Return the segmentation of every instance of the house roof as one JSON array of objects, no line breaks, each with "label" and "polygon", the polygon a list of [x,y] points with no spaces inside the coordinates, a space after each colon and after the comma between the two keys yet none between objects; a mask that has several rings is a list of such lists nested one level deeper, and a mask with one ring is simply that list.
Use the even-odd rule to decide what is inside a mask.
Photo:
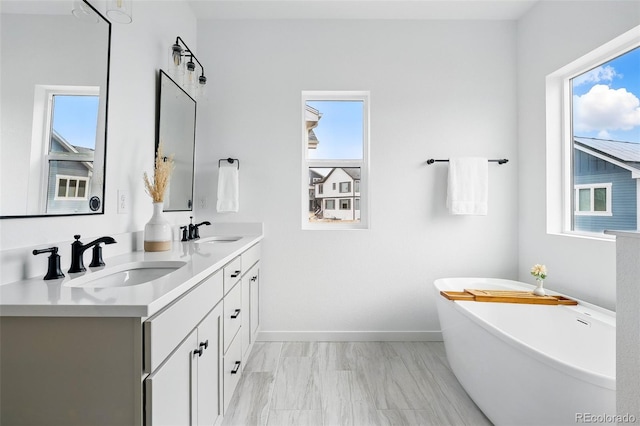
[{"label": "house roof", "polygon": [[336,169],[341,169],[354,180],[360,180],[361,178],[361,170],[360,168],[348,167],[334,167],[336,168],[332,168],[330,172],[321,180],[315,183],[322,183],[326,182],[326,181]]},{"label": "house roof", "polygon": [[575,137],[574,140],[578,143],[600,151],[600,152],[611,156],[622,161],[640,162],[640,143],[636,143],[610,140],[597,139],[591,138]]},{"label": "house roof", "polygon": [[621,162],[634,169],[640,170],[640,143],[636,143],[620,141],[607,140],[591,138],[575,137],[574,141],[579,148],[581,146],[591,150],[601,155]]}]

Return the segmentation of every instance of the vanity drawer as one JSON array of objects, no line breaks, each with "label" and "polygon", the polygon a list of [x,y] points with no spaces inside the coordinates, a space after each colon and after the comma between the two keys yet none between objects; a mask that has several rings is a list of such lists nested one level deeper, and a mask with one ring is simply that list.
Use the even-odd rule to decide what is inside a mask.
[{"label": "vanity drawer", "polygon": [[239,330],[242,323],[242,316],[245,314],[242,311],[242,287],[238,284],[224,297],[224,324],[223,322],[224,331],[223,339],[224,345],[224,353],[226,353],[229,347]]},{"label": "vanity drawer", "polygon": [[205,316],[223,297],[223,277],[220,272],[216,272],[195,287],[175,302],[159,313],[151,317],[143,323],[144,341],[144,371],[151,374],[178,345],[198,324]]},{"label": "vanity drawer", "polygon": [[233,340],[232,344],[224,357],[223,387],[224,411],[225,414],[242,373],[242,352],[240,335],[237,338]]},{"label": "vanity drawer", "polygon": [[224,276],[224,292],[225,294],[239,281],[242,274],[242,259],[240,255],[232,261],[223,268]]},{"label": "vanity drawer", "polygon": [[245,271],[252,267],[254,264],[260,260],[261,252],[260,243],[258,243],[248,249],[241,255],[242,261],[242,265]]}]

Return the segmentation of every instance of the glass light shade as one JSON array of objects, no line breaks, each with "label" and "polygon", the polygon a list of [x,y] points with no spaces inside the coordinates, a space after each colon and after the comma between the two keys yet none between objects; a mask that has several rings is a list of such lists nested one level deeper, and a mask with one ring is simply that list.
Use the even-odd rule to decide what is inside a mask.
[{"label": "glass light shade", "polygon": [[202,99],[206,98],[207,91],[207,87],[206,83],[207,79],[204,75],[202,75],[198,78],[197,91],[197,99]]},{"label": "glass light shade", "polygon": [[132,22],[132,0],[108,0],[106,13],[110,20],[114,22],[127,24]]},{"label": "glass light shade", "polygon": [[98,22],[98,18],[94,11],[82,0],[74,0],[73,6],[72,13],[76,18],[86,21],[91,22]]},{"label": "glass light shade", "polygon": [[182,47],[175,43],[169,50],[168,64],[167,71],[171,78],[179,84],[182,84],[183,80],[183,76],[185,71],[185,67],[184,65],[185,61],[182,55],[183,50]]},{"label": "glass light shade", "polygon": [[184,77],[183,86],[185,91],[190,95],[195,98],[198,82],[198,77],[195,70],[195,64],[192,59],[189,59],[185,66],[186,69]]}]

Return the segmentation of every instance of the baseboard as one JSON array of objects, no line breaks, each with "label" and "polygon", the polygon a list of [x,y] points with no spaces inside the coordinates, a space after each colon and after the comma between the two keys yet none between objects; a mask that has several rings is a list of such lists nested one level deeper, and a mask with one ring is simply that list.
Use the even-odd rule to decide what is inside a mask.
[{"label": "baseboard", "polygon": [[256,338],[256,341],[443,341],[441,331],[260,331]]}]

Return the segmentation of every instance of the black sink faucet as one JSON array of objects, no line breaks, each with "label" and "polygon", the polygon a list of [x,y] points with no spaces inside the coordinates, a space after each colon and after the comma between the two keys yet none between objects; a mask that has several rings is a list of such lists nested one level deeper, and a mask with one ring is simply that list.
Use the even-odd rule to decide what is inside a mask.
[{"label": "black sink faucet", "polygon": [[[188,237],[186,240],[184,237],[185,232],[183,230],[183,237],[182,241],[191,240],[200,238],[199,231],[199,227],[203,225],[210,225],[212,224],[208,221],[204,221],[198,224],[193,224],[193,216],[190,216],[190,222],[191,222],[188,226]],[[180,228],[183,229],[183,227]]]},{"label": "black sink faucet", "polygon": [[74,235],[75,240],[72,244],[71,258],[71,266],[68,272],[70,273],[74,273],[86,271],[83,260],[83,255],[86,250],[91,247],[95,247],[93,253],[94,257],[90,266],[100,266],[104,265],[102,258],[101,249],[99,244],[103,243],[108,244],[112,244],[117,242],[111,237],[106,236],[97,239],[87,244],[84,244],[79,241],[81,235]]},{"label": "black sink faucet", "polygon": [[212,224],[208,221],[204,221],[202,222],[194,225],[194,227],[193,238],[196,239],[200,238],[199,231],[199,227],[203,225],[207,225],[208,226]]}]

